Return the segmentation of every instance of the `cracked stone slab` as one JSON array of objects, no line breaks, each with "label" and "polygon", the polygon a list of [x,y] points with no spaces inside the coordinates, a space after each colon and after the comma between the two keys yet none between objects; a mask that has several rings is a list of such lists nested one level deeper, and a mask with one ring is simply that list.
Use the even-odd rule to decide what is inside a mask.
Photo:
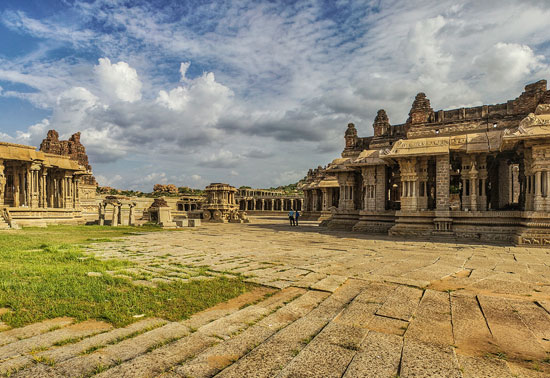
[{"label": "cracked stone slab", "polygon": [[423,291],[416,288],[405,286],[399,286],[391,295],[377,312],[377,315],[399,319],[408,322],[415,312],[417,308],[423,293]]}]

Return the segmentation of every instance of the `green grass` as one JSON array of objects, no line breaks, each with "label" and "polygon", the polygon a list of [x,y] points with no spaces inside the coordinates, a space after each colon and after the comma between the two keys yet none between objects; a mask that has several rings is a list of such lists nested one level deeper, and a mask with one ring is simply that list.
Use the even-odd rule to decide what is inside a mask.
[{"label": "green grass", "polygon": [[[244,283],[241,277],[221,277],[210,280],[160,284],[155,288],[134,285],[126,279],[112,277],[104,272],[134,266],[132,262],[119,260],[100,260],[83,253],[81,245],[97,242],[110,241],[114,238],[140,232],[152,232],[160,230],[156,227],[55,226],[45,228],[28,228],[15,232],[0,233],[0,308],[6,307],[12,310],[1,316],[1,320],[13,327],[18,327],[46,319],[62,316],[73,317],[79,321],[89,319],[105,320],[118,327],[126,325],[137,320],[133,315],[157,316],[171,321],[185,319],[194,313],[241,294],[250,289],[251,285]],[[87,272],[101,272],[101,277],[88,277]]]}]

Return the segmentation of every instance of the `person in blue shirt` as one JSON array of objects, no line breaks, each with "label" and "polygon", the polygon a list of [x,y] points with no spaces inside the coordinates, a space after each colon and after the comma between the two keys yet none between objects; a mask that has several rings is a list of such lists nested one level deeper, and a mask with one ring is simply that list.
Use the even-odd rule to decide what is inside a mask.
[{"label": "person in blue shirt", "polygon": [[290,226],[294,226],[295,224],[294,212],[291,210],[288,214],[289,219],[290,223]]},{"label": "person in blue shirt", "polygon": [[298,210],[295,213],[295,226],[298,226],[299,224],[299,220],[300,214]]}]

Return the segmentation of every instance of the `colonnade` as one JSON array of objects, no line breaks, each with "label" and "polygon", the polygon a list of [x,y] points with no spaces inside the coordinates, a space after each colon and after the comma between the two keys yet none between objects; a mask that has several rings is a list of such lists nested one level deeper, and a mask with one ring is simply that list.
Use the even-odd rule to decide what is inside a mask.
[{"label": "colonnade", "polygon": [[177,206],[178,211],[194,211],[199,209],[199,207],[198,203],[178,203]]},{"label": "colonnade", "polygon": [[37,163],[23,163],[16,161],[0,161],[0,205],[16,207],[43,208],[76,208],[79,204],[79,187],[80,177],[75,172],[61,169],[49,168]]},{"label": "colonnade", "polygon": [[227,190],[228,191],[211,191],[206,194],[210,196],[210,198],[208,198],[208,203],[214,203],[235,204],[236,202],[235,193],[236,192]]},{"label": "colonnade", "polygon": [[338,207],[340,189],[337,187],[325,187],[318,189],[304,189],[304,211],[315,212],[325,211],[329,211],[331,207]]},{"label": "colonnade", "polygon": [[527,156],[525,160],[526,200],[526,209],[533,211],[550,211],[550,156],[548,153],[550,149],[545,149],[541,147],[534,146],[531,154]]},{"label": "colonnade", "polygon": [[454,210],[471,211],[484,211],[502,209],[520,209],[540,211],[550,210],[550,162],[535,162],[500,153],[489,153],[463,154],[444,154],[433,156],[412,156],[396,159],[397,166],[373,165],[360,167],[360,171],[345,171],[337,172],[339,188],[313,188],[304,190],[305,202],[305,211],[324,211],[329,209],[331,196],[328,191],[335,189],[339,191],[339,199],[336,204],[339,211],[382,211],[393,208],[388,206],[388,201],[396,203],[401,211],[410,212],[431,210],[444,211]]},{"label": "colonnade", "polygon": [[136,205],[136,202],[124,201],[120,201],[104,200],[99,206],[99,225],[105,225],[106,217],[107,213],[108,213],[107,209],[108,205],[112,207],[111,212],[111,226],[131,226],[135,225],[135,213],[134,209]]},{"label": "colonnade", "polygon": [[300,198],[291,199],[287,198],[271,198],[266,199],[239,199],[239,209],[245,211],[286,211],[295,210],[302,211],[304,207],[304,199]]},{"label": "colonnade", "polygon": [[[486,211],[489,207],[487,193],[488,176],[487,163],[487,155],[483,154],[461,155],[458,158],[460,162],[458,169],[454,170],[450,160],[450,154],[446,154],[433,157],[412,157],[398,160],[401,173],[401,211],[420,211],[434,209],[441,211],[454,210]],[[510,166],[504,164],[501,166],[509,171],[499,172],[504,179],[509,180]],[[500,185],[496,190],[506,191],[506,200],[508,197],[509,185]],[[436,166],[430,176],[428,170],[429,161]],[[453,176],[456,185],[452,188],[451,183]],[[512,201],[506,201],[499,205],[504,206]],[[429,199],[434,200],[434,204],[429,204]],[[499,193],[499,198],[505,198],[503,194]],[[501,163],[505,163],[504,159]]]}]

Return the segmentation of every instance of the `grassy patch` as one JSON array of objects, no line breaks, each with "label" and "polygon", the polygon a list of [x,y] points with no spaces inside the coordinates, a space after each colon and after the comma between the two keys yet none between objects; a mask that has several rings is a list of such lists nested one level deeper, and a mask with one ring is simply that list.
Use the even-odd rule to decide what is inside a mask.
[{"label": "grassy patch", "polygon": [[[156,288],[132,285],[127,279],[113,277],[105,272],[134,266],[132,262],[119,260],[100,260],[83,253],[80,245],[95,242],[111,241],[115,237],[141,232],[158,231],[157,227],[143,227],[53,226],[46,229],[29,228],[16,232],[0,233],[0,306],[13,310],[1,316],[1,320],[13,327],[17,327],[43,320],[63,316],[73,317],[78,320],[95,319],[105,320],[118,327],[126,325],[136,320],[135,315],[155,316],[170,320],[182,320],[194,313],[241,294],[251,288],[238,277],[230,278],[221,277],[210,280],[161,284]],[[88,272],[99,272],[101,276],[88,276]]]}]

